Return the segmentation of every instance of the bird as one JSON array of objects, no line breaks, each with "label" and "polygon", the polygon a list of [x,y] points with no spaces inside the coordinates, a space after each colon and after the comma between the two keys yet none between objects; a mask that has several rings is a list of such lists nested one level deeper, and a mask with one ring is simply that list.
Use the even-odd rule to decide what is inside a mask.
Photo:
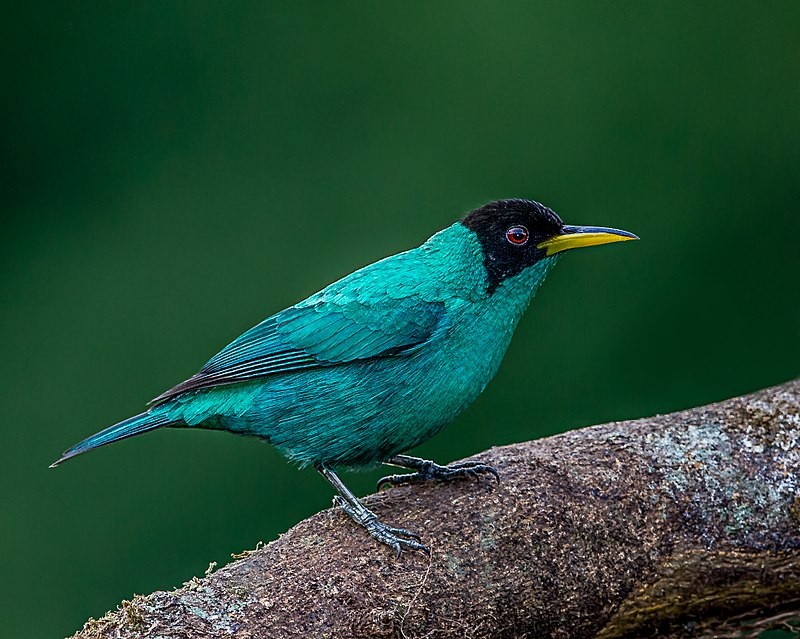
[{"label": "bird", "polygon": [[152,399],[147,410],[96,433],[65,451],[51,467],[96,448],[159,428],[195,428],[227,431],[264,440],[301,467],[313,466],[335,489],[334,503],[374,539],[393,548],[399,557],[403,550],[430,551],[417,532],[385,524],[346,487],[337,469],[355,469],[385,464],[413,471],[383,477],[377,487],[492,475],[499,480],[498,469],[475,460],[444,465],[405,454],[440,431],[478,397],[497,372],[519,321],[544,279],[566,250],[640,238],[630,232],[604,227],[566,225],[551,208],[529,199],[506,199],[489,202],[440,231],[419,246],[365,266],[254,326],[217,353],[194,375]]}]

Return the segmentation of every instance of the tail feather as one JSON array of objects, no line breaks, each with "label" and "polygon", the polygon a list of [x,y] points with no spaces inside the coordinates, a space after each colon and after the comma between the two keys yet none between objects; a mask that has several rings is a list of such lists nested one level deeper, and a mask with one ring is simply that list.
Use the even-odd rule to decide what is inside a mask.
[{"label": "tail feather", "polygon": [[96,448],[152,430],[168,425],[172,422],[162,414],[142,413],[122,421],[91,436],[80,442],[64,452],[62,456],[49,467],[53,468],[66,460]]}]

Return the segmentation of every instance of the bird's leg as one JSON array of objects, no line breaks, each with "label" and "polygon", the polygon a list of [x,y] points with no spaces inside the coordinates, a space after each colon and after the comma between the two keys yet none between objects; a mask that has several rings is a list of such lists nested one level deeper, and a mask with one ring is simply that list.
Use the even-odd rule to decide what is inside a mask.
[{"label": "bird's leg", "polygon": [[458,462],[447,465],[438,465],[432,461],[405,455],[396,455],[383,463],[413,470],[417,472],[402,474],[396,474],[383,477],[377,483],[378,491],[385,485],[396,486],[406,484],[413,484],[422,483],[433,479],[448,480],[466,477],[477,477],[482,474],[492,474],[499,483],[500,476],[496,468],[478,461],[470,461]]},{"label": "bird's leg", "polygon": [[418,535],[405,529],[388,526],[379,521],[376,515],[362,504],[344,484],[335,472],[319,463],[316,468],[338,493],[334,498],[334,503],[338,506],[358,524],[365,528],[370,535],[378,541],[394,548],[399,558],[403,549],[421,550],[426,553],[430,552],[427,546],[421,543]]}]

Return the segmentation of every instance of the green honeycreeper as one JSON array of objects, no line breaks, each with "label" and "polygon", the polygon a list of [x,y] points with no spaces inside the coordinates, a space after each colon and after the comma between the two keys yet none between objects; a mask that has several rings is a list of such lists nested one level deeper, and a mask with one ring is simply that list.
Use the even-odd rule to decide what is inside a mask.
[{"label": "green honeycreeper", "polygon": [[412,473],[385,477],[378,483],[393,485],[498,473],[494,468],[475,461],[443,465],[401,454],[437,433],[478,397],[497,371],[521,315],[563,250],[633,239],[636,235],[611,228],[568,226],[549,208],[531,200],[509,199],[488,203],[436,234],[420,246],[368,265],[251,328],[210,359],[195,375],[155,398],[147,411],[105,429],[70,448],[53,465],[100,446],[162,427],[216,429],[261,438],[276,446],[286,457],[302,466],[313,465],[339,493],[333,501],[373,537],[400,552],[404,548],[428,551],[416,533],[384,524],[347,489],[335,471],[335,467],[359,467],[382,463],[412,469]]}]

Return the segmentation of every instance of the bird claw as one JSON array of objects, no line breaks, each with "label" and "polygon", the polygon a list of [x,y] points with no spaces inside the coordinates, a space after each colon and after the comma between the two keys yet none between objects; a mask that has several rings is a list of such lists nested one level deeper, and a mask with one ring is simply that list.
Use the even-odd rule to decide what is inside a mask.
[{"label": "bird claw", "polygon": [[426,554],[430,555],[430,549],[425,545],[421,543],[421,538],[418,534],[403,528],[389,526],[380,522],[375,514],[365,508],[358,510],[354,508],[343,498],[337,495],[333,501],[339,507],[358,524],[365,528],[368,533],[376,540],[393,548],[399,559],[404,549],[421,551]]},{"label": "bird claw", "polygon": [[371,536],[378,541],[394,548],[398,559],[401,555],[403,549],[414,550],[419,550],[426,554],[430,555],[430,549],[420,541],[419,535],[405,529],[392,527],[386,525],[377,520],[373,521],[375,522],[364,526]]},{"label": "bird claw", "polygon": [[414,473],[396,474],[385,476],[379,479],[376,485],[376,490],[380,491],[383,487],[388,485],[392,487],[402,485],[418,484],[427,481],[427,479],[421,472],[412,472]]},{"label": "bird claw", "polygon": [[383,477],[377,483],[377,490],[381,490],[384,485],[394,486],[423,483],[432,480],[440,480],[447,481],[467,477],[479,478],[481,474],[491,474],[499,484],[500,476],[496,468],[478,461],[464,461],[445,465],[439,465],[432,462],[426,462],[420,470],[416,472],[403,474],[395,474]]}]

